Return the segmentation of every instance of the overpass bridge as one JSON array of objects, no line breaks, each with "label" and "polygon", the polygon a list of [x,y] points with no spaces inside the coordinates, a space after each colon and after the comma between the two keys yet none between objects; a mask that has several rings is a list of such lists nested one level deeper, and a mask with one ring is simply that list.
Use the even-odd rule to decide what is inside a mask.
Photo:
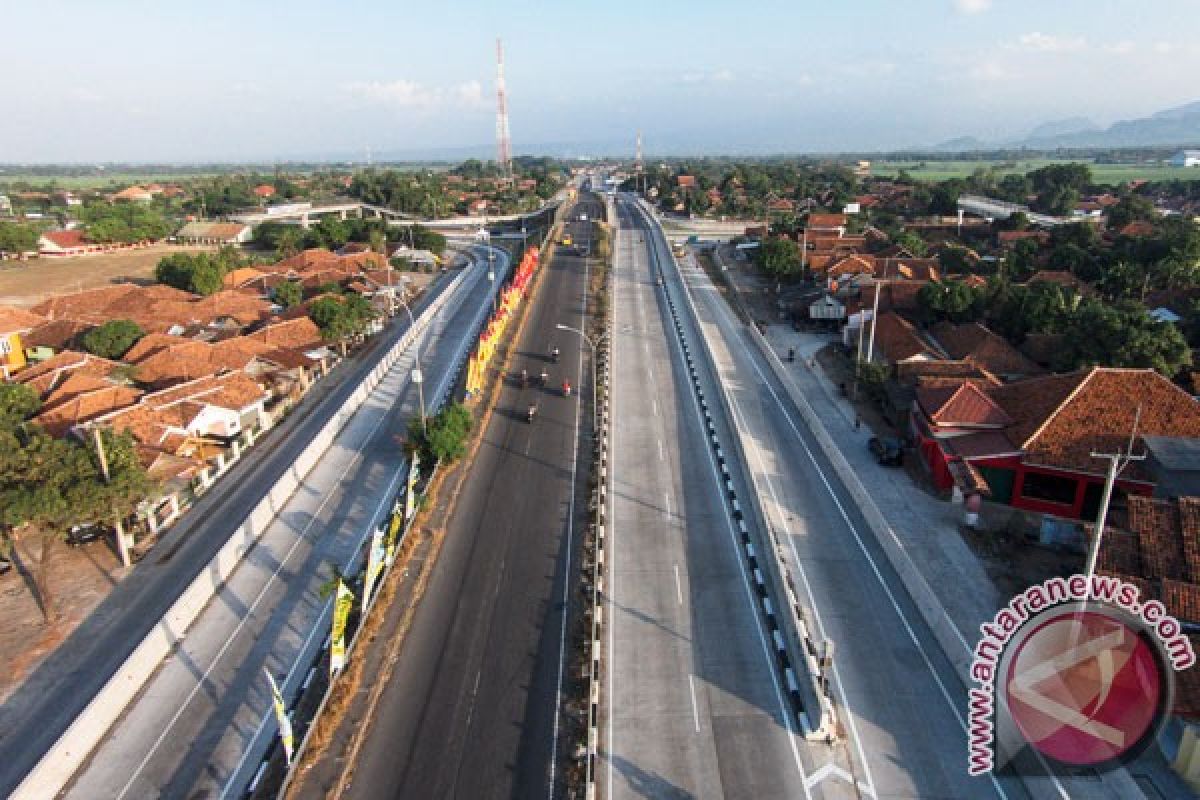
[{"label": "overpass bridge", "polygon": [[476,229],[500,223],[525,221],[557,208],[563,198],[558,194],[539,209],[525,214],[486,216],[460,216],[437,219],[422,219],[411,214],[363,202],[348,202],[319,205],[300,203],[271,207],[264,211],[242,213],[231,215],[231,219],[254,227],[265,222],[296,224],[305,229],[310,228],[313,222],[324,216],[335,215],[340,219],[357,218],[381,218],[386,220],[389,226],[408,226],[417,225],[438,230],[459,230]]},{"label": "overpass bridge", "polygon": [[957,205],[960,216],[964,213],[968,213],[985,218],[989,220],[1006,219],[1018,212],[1025,214],[1031,223],[1040,227],[1050,228],[1069,223],[1073,220],[1034,212],[1028,206],[976,195],[963,195],[958,198]]}]

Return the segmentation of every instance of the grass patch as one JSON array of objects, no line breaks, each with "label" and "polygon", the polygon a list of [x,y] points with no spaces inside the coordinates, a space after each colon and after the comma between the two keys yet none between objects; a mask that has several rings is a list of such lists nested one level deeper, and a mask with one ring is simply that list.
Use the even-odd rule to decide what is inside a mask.
[{"label": "grass patch", "polygon": [[1086,163],[1090,166],[1095,184],[1114,184],[1136,180],[1162,181],[1173,180],[1200,180],[1200,169],[1172,167],[1160,164],[1097,164],[1087,159],[1053,159],[1044,158],[1019,160],[985,160],[922,161],[916,160],[872,162],[871,171],[874,176],[893,177],[902,169],[906,171],[915,179],[925,181],[940,181],[970,176],[978,168],[993,168],[999,176],[1011,174],[1024,174],[1048,165],[1066,163]]}]

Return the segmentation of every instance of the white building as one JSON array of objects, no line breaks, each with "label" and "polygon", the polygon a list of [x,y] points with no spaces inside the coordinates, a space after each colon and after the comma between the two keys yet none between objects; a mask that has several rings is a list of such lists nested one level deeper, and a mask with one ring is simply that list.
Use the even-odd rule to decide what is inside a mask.
[{"label": "white building", "polygon": [[1172,166],[1177,167],[1191,167],[1200,166],[1200,150],[1182,150],[1172,156],[1168,163]]}]

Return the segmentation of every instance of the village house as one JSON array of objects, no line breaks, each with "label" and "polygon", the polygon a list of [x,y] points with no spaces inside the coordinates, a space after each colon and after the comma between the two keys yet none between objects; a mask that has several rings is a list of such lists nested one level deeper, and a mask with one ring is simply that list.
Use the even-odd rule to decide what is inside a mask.
[{"label": "village house", "polygon": [[[956,463],[976,473],[994,501],[1021,509],[1074,519],[1095,517],[1108,465],[1091,454],[1124,451],[1132,433],[1136,433],[1135,450],[1144,451],[1144,436],[1191,438],[1200,436],[1200,409],[1187,393],[1152,370],[1095,367],[1068,374],[1043,376],[985,389],[965,383],[951,391],[917,393],[909,428],[937,489],[948,489],[956,483],[952,468]],[[1153,494],[1155,481],[1145,464],[1134,462],[1122,474],[1117,483],[1117,504],[1122,505],[1125,494]]]},{"label": "village house", "polygon": [[25,351],[26,345],[23,338],[47,321],[42,317],[24,309],[0,304],[0,372],[6,380],[14,373],[25,367],[27,362]]},{"label": "village house", "polygon": [[251,226],[241,223],[213,222],[203,221],[189,221],[174,235],[177,241],[184,244],[209,245],[239,245],[247,243],[251,240],[253,232]]}]

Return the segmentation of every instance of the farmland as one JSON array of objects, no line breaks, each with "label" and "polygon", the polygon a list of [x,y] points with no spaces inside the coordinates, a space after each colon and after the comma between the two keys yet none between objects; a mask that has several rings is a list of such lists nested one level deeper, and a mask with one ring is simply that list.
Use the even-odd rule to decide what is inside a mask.
[{"label": "farmland", "polygon": [[21,306],[32,306],[54,294],[63,294],[104,285],[129,281],[144,283],[153,282],[154,270],[160,259],[168,253],[184,250],[193,252],[202,248],[167,245],[157,245],[148,248],[65,258],[41,258],[24,261],[0,261],[0,302]]},{"label": "farmland", "polygon": [[926,181],[939,181],[956,178],[965,178],[978,168],[991,168],[1000,176],[1016,173],[1025,173],[1052,164],[1084,161],[1089,164],[1095,183],[1114,185],[1135,180],[1163,181],[1170,180],[1200,180],[1200,168],[1179,168],[1155,163],[1099,164],[1080,159],[1056,159],[1035,158],[1023,160],[979,160],[925,161],[916,160],[872,162],[871,173],[880,176],[895,176],[902,168],[915,179]]}]

